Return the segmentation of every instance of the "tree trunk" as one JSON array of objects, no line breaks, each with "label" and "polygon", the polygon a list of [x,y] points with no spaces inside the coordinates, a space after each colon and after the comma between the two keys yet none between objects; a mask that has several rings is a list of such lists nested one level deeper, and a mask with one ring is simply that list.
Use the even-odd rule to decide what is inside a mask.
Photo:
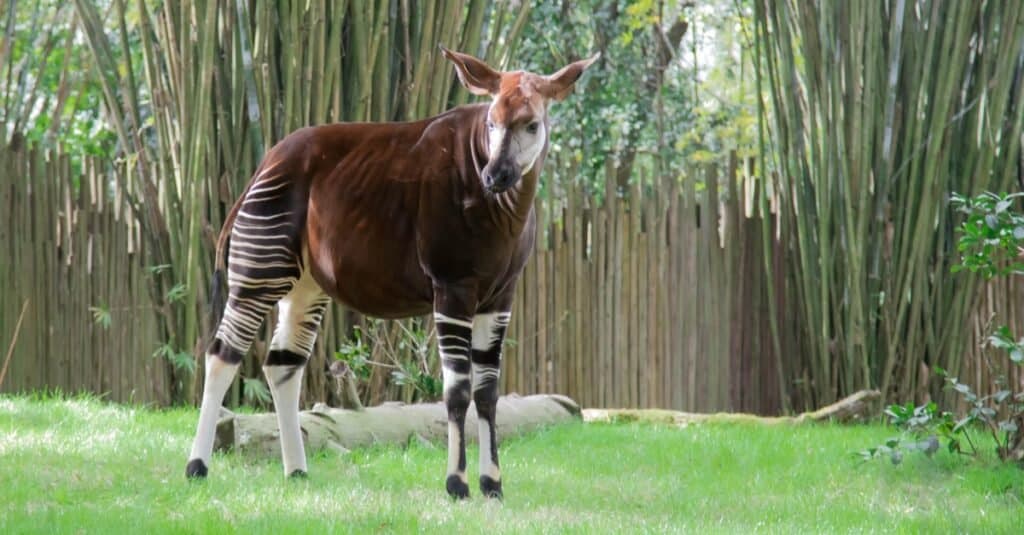
[{"label": "tree trunk", "polygon": [[[300,423],[307,453],[327,449],[342,452],[352,448],[380,443],[406,443],[410,441],[441,441],[447,436],[447,413],[443,403],[433,403],[406,405],[399,403],[389,403],[359,411],[331,408],[318,404],[312,410],[300,412]],[[536,395],[523,397],[510,395],[499,398],[497,413],[497,434],[499,439],[524,433],[545,425],[570,421],[579,419],[581,410],[573,400],[559,395]],[[275,414],[235,414],[224,410],[225,416],[218,422],[215,450],[237,450],[261,456],[280,456],[278,426]],[[467,415],[466,430],[477,429],[475,407],[471,407]],[[467,439],[476,440],[476,432],[467,432]]]},{"label": "tree trunk", "polygon": [[829,421],[845,422],[860,421],[875,414],[874,402],[882,396],[878,390],[863,390],[818,410],[794,416],[768,417],[738,413],[727,413],[705,414],[653,409],[643,410],[621,409],[587,409],[583,411],[583,420],[589,422],[611,422],[636,421],[657,422],[684,425],[695,423],[721,423],[748,422],[764,424],[801,424],[810,422]]}]

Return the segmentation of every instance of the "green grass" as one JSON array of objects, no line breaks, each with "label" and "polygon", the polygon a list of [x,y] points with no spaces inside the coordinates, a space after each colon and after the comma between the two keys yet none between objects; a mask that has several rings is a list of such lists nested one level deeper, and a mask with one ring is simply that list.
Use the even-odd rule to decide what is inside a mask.
[{"label": "green grass", "polygon": [[[987,461],[971,462],[943,453],[933,460],[911,455],[900,467],[881,461],[861,463],[851,453],[881,442],[893,433],[882,427],[716,425],[679,428],[647,424],[564,424],[502,444],[505,502],[482,499],[474,484],[470,501],[451,502],[444,491],[445,450],[440,446],[378,447],[344,455],[320,454],[311,458],[309,480],[284,480],[279,462],[234,455],[215,455],[207,481],[187,482],[182,474],[197,414],[192,410],[157,411],[111,405],[84,398],[39,400],[22,397],[0,397],[0,533],[246,533],[429,532],[452,533],[626,532],[823,533],[872,532],[939,533],[1019,533],[1024,522],[1024,470]],[[472,446],[469,463],[471,480],[475,481],[476,452]]]}]

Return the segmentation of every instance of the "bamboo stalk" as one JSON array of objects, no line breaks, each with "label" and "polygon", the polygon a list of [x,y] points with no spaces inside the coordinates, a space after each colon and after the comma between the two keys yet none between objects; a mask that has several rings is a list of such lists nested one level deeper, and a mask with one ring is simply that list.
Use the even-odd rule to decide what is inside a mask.
[{"label": "bamboo stalk", "polygon": [[[862,388],[880,387],[884,397],[905,398],[930,389],[920,386],[921,367],[940,366],[954,373],[959,368],[973,308],[975,283],[952,280],[948,274],[955,221],[945,202],[950,192],[1004,189],[1009,173],[1003,153],[1019,154],[1020,146],[998,134],[1019,131],[1021,95],[1012,82],[1023,36],[1020,5],[995,3],[951,3],[896,0],[884,4],[762,1],[755,5],[764,79],[770,92],[771,113],[762,108],[763,132],[771,128],[772,152],[767,139],[761,143],[763,166],[779,166],[780,231],[796,284],[770,300],[797,304],[795,324],[785,321],[772,329],[777,345],[788,331],[799,333],[800,344],[812,349],[805,365],[822,401]],[[795,359],[778,366],[791,382],[804,364]],[[769,229],[761,237],[767,246]]]},{"label": "bamboo stalk", "polygon": [[0,387],[1,389],[6,375],[20,331],[23,319],[29,303],[28,298],[24,302],[15,327],[4,361],[2,369],[0,369]]}]

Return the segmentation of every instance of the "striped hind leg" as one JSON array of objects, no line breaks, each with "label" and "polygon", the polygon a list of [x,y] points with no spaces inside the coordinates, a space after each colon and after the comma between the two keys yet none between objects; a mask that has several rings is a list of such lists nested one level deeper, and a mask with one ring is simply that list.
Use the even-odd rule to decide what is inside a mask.
[{"label": "striped hind leg", "polygon": [[270,174],[272,166],[264,170],[242,200],[232,227],[227,270],[229,297],[215,337],[206,353],[204,390],[196,433],[186,470],[187,477],[206,477],[211,456],[217,421],[224,396],[267,313],[282,298],[289,293],[301,274],[301,260],[298,254],[303,220],[302,213],[292,210],[287,177]]},{"label": "striped hind leg", "polygon": [[224,396],[234,379],[243,357],[248,351],[266,314],[278,300],[286,294],[294,283],[294,277],[272,282],[264,281],[265,285],[243,285],[232,279],[233,272],[229,270],[229,298],[218,331],[206,354],[204,388],[197,429],[186,470],[187,477],[206,477],[212,452],[217,422]]},{"label": "striped hind leg", "polygon": [[478,433],[480,450],[479,461],[479,483],[482,494],[486,497],[502,498],[501,476],[498,460],[498,446],[496,436],[496,412],[498,396],[502,345],[511,314],[507,312],[493,312],[474,315],[472,327],[472,385],[474,402],[478,416]]},{"label": "striped hind leg", "polygon": [[325,310],[330,301],[307,271],[296,285],[278,304],[278,320],[268,355],[263,367],[274,402],[279,425],[283,467],[286,476],[304,476],[307,471],[306,459],[298,414],[303,372],[317,336],[319,325]]}]

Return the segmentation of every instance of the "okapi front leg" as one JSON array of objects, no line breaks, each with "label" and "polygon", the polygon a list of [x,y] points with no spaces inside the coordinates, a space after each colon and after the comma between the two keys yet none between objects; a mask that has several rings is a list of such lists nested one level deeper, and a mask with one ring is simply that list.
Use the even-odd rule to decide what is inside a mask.
[{"label": "okapi front leg", "polygon": [[479,481],[482,494],[487,497],[502,498],[502,489],[496,435],[496,413],[502,344],[510,317],[510,312],[497,312],[476,315],[473,320],[472,345],[472,377],[474,402],[477,409],[480,452],[479,461],[480,470]]},{"label": "okapi front leg", "polygon": [[448,462],[446,482],[446,490],[454,498],[468,498],[469,490],[466,475],[466,460],[464,431],[466,414],[470,402],[471,390],[470,374],[471,368],[470,354],[471,350],[472,324],[471,313],[466,313],[464,307],[435,307],[435,322],[441,359],[444,388],[444,397],[448,418]]}]

